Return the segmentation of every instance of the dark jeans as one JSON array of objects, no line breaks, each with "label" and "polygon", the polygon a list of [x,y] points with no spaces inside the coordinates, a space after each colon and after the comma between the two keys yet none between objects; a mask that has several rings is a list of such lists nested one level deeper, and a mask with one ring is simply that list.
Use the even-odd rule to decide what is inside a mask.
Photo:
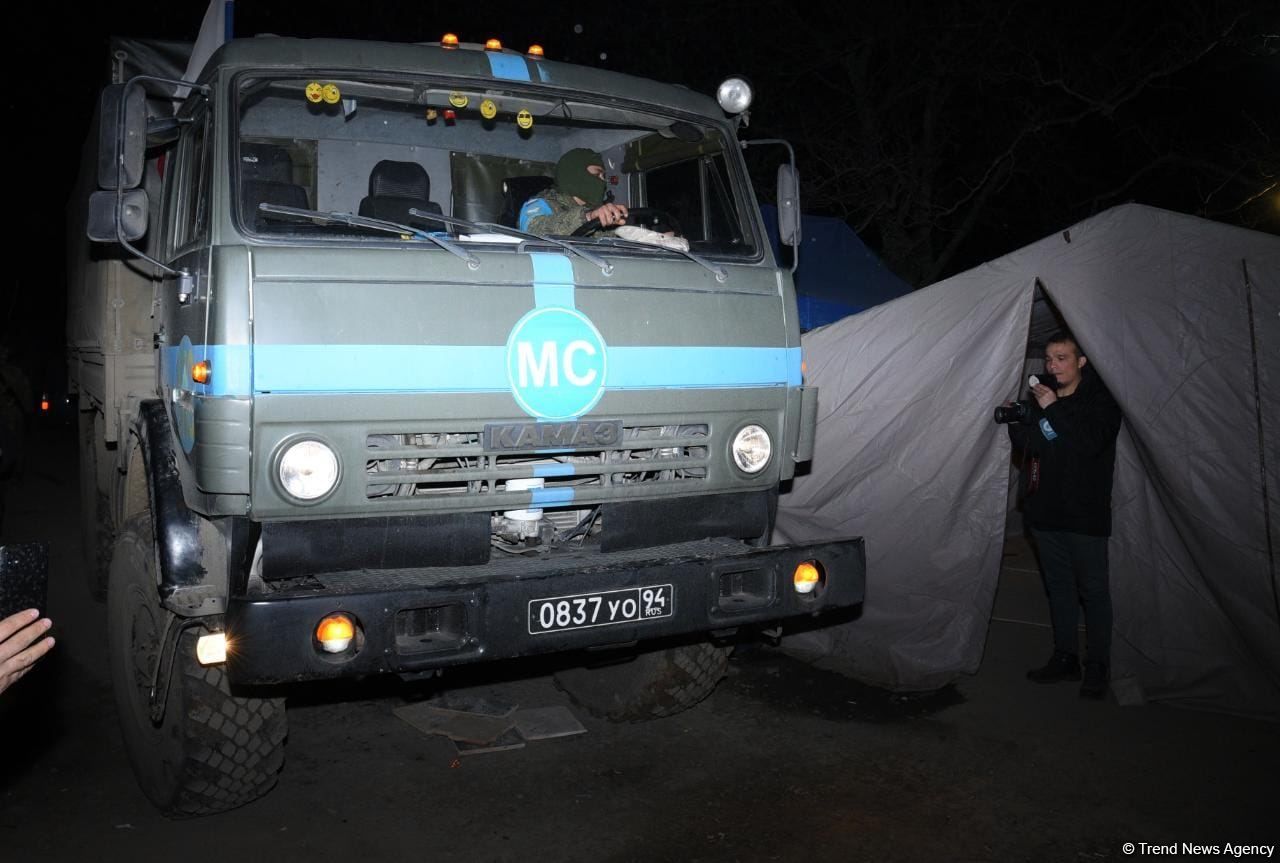
[{"label": "dark jeans", "polygon": [[1086,627],[1086,660],[1109,665],[1112,628],[1112,608],[1109,590],[1108,538],[1068,532],[1033,529],[1032,533],[1038,544],[1041,568],[1049,600],[1055,650],[1076,655],[1078,651],[1077,629],[1080,605],[1084,607]]}]

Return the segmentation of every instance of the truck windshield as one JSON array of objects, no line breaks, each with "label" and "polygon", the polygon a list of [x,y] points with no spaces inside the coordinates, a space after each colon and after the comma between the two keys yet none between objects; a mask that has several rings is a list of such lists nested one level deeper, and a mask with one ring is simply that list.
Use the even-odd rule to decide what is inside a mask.
[{"label": "truck windshield", "polygon": [[523,229],[521,211],[568,213],[564,218],[533,228],[538,233],[566,236],[581,224],[574,219],[574,200],[555,185],[557,160],[572,149],[585,148],[602,156],[606,199],[643,212],[642,226],[685,238],[696,255],[714,257],[755,256],[757,249],[736,149],[719,126],[653,109],[565,98],[490,82],[468,89],[425,80],[337,77],[316,73],[301,77],[241,76],[237,87],[238,145],[234,156],[237,209],[242,228],[250,233],[347,242],[383,236],[346,221],[307,221],[262,208],[261,204],[366,216],[451,235],[454,242],[504,246],[497,236],[468,234],[448,219],[430,220],[429,214]]}]

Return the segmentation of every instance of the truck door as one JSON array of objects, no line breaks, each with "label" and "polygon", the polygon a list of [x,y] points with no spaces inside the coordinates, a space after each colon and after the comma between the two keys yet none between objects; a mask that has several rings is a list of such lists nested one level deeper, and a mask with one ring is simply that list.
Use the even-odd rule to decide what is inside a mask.
[{"label": "truck door", "polygon": [[201,389],[192,377],[192,366],[206,358],[211,249],[210,234],[214,141],[212,115],[206,99],[196,94],[184,105],[179,115],[184,121],[180,138],[165,167],[164,243],[165,263],[177,270],[187,270],[194,276],[192,293],[180,296],[177,279],[167,278],[161,282],[161,342],[159,364],[159,391],[169,407],[171,421],[182,450],[190,458],[195,432],[193,395]]}]

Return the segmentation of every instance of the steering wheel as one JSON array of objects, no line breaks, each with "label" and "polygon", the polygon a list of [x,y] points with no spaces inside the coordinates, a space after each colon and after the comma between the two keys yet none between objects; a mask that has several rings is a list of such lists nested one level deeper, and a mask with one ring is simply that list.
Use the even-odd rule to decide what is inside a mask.
[{"label": "steering wheel", "polygon": [[[677,220],[667,212],[661,209],[644,207],[646,208],[630,208],[624,224],[640,226],[654,230],[666,230],[673,231],[678,235],[683,235],[682,231]],[[593,218],[582,225],[570,234],[571,237],[581,237],[602,229],[604,227],[598,218]]]}]

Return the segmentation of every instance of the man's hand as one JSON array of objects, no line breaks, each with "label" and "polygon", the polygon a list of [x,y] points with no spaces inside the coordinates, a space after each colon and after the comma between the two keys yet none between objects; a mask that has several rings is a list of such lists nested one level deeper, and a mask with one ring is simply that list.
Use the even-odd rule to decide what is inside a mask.
[{"label": "man's hand", "polygon": [[34,608],[14,614],[0,622],[0,693],[27,673],[36,661],[54,646],[54,638],[41,638],[52,625],[49,619],[39,619],[39,614]]},{"label": "man's hand", "polygon": [[586,213],[587,220],[598,219],[603,227],[610,227],[624,224],[628,215],[628,210],[626,206],[614,203],[605,203],[599,207]]},{"label": "man's hand", "polygon": [[1031,392],[1035,398],[1037,403],[1042,410],[1047,409],[1048,406],[1056,402],[1058,398],[1054,390],[1042,384],[1038,384],[1031,388]]}]

